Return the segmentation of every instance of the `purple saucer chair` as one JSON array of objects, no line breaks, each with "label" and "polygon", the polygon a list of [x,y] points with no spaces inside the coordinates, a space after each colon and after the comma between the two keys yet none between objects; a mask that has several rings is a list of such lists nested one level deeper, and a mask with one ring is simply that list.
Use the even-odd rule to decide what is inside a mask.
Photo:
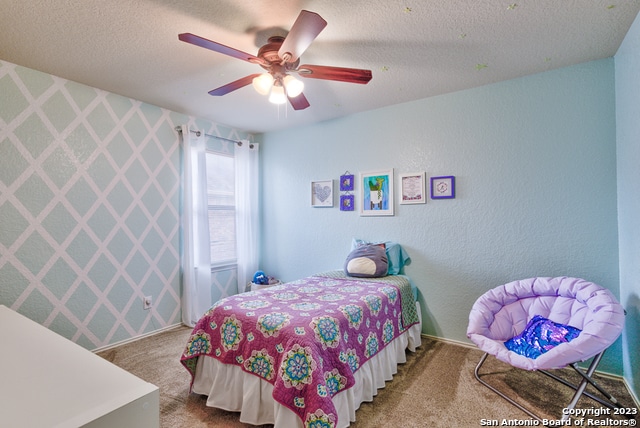
[{"label": "purple saucer chair", "polygon": [[[617,400],[596,383],[592,377],[605,351],[620,336],[624,323],[625,311],[608,289],[582,279],[567,277],[544,277],[514,281],[490,290],[478,298],[471,309],[467,334],[468,338],[484,352],[475,370],[477,380],[512,404],[539,421],[543,420],[483,380],[479,372],[488,355],[492,355],[499,360],[518,368],[530,371],[538,371],[574,389],[575,393],[567,409],[573,409],[582,394],[610,408],[621,407]],[[546,370],[568,367],[572,367],[581,376],[581,383],[575,385]],[[584,391],[588,384],[593,385],[607,400]],[[568,340],[561,334],[573,329],[580,329]],[[585,372],[577,363],[593,358]],[[515,344],[526,344],[527,350],[515,349]],[[530,345],[536,348],[534,353],[529,353]],[[570,417],[567,411],[562,420]],[[538,329],[532,328],[537,321]],[[547,337],[539,337],[540,332]],[[540,328],[540,322],[546,323]],[[546,341],[550,337],[555,340]]]}]

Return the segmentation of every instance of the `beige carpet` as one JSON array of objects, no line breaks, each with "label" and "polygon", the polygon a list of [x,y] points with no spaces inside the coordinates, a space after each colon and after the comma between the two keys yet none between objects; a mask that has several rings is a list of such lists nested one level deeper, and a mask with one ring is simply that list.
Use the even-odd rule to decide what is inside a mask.
[{"label": "beige carpet", "polygon": [[[385,427],[473,427],[488,426],[491,420],[497,420],[498,426],[505,426],[503,420],[520,422],[531,420],[528,416],[496,395],[477,381],[473,373],[482,353],[475,349],[423,338],[423,344],[416,353],[409,353],[407,363],[400,366],[394,380],[380,390],[372,403],[363,403],[356,414],[357,421],[350,426],[357,428]],[[186,428],[215,427],[248,427],[238,421],[238,414],[206,407],[204,397],[189,393],[190,376],[180,363],[179,359],[190,332],[189,328],[181,327],[98,353],[102,357],[125,369],[160,388],[161,428],[182,427]],[[554,421],[560,419],[562,410],[571,399],[572,390],[538,373],[530,373],[512,368],[489,357],[481,373],[489,373],[484,379],[537,413]],[[623,406],[636,407],[622,381],[599,377],[600,384],[617,398]],[[576,407],[580,409],[601,409],[600,404],[582,397]],[[600,425],[608,418],[624,421],[620,416],[590,416],[591,421],[599,426],[618,426],[614,424]],[[570,370],[562,370],[574,379],[577,375]],[[577,426],[573,420],[571,426]]]}]

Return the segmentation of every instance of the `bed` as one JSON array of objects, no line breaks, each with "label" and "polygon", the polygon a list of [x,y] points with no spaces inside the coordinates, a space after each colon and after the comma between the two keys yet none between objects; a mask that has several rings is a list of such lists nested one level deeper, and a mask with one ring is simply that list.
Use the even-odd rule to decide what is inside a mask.
[{"label": "bed", "polygon": [[327,272],[272,287],[228,297],[216,303],[195,325],[180,360],[192,376],[191,392],[208,396],[206,405],[240,413],[240,421],[254,425],[273,424],[277,427],[345,427],[355,420],[355,412],[362,402],[371,400],[396,372],[397,365],[406,361],[406,349],[413,351],[420,345],[421,320],[416,291],[408,277],[388,268],[381,277],[353,277],[346,269]]}]

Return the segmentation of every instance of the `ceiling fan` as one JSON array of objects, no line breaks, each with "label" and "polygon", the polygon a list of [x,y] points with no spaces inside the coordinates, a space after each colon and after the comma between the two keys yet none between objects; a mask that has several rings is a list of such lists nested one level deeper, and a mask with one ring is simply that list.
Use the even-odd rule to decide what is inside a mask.
[{"label": "ceiling fan", "polygon": [[246,86],[251,83],[257,91],[263,95],[269,94],[269,101],[278,104],[285,103],[288,99],[294,109],[299,110],[307,108],[310,104],[302,92],[304,86],[303,82],[295,78],[292,73],[304,78],[309,78],[365,84],[371,80],[372,74],[370,70],[305,64],[299,65],[301,55],[325,27],[327,23],[321,16],[313,12],[302,10],[286,37],[276,36],[270,37],[267,43],[259,49],[257,56],[252,55],[190,33],[182,33],[177,37],[182,41],[252,63],[258,64],[265,69],[267,73],[258,73],[249,75],[210,91],[210,95],[221,96]]}]

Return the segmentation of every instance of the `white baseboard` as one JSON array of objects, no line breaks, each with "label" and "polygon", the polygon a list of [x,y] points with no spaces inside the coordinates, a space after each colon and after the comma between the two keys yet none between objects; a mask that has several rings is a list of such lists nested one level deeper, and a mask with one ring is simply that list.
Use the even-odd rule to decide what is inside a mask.
[{"label": "white baseboard", "polygon": [[422,337],[437,341],[443,342],[451,344],[468,348],[473,349],[477,349],[477,347],[473,344],[468,343],[451,339],[448,339],[436,336],[426,334],[422,333],[421,335]]},{"label": "white baseboard", "polygon": [[171,330],[184,326],[181,322],[176,324],[173,324],[154,331],[137,336],[114,343],[101,347],[92,350],[91,352],[96,353],[102,352],[120,346],[137,341],[144,338],[152,336]]},{"label": "white baseboard", "polygon": [[636,408],[640,409],[640,400],[637,395],[633,392],[629,384],[626,379],[627,378],[623,378],[623,383],[624,381],[625,386],[629,392],[634,401],[635,405]]}]

